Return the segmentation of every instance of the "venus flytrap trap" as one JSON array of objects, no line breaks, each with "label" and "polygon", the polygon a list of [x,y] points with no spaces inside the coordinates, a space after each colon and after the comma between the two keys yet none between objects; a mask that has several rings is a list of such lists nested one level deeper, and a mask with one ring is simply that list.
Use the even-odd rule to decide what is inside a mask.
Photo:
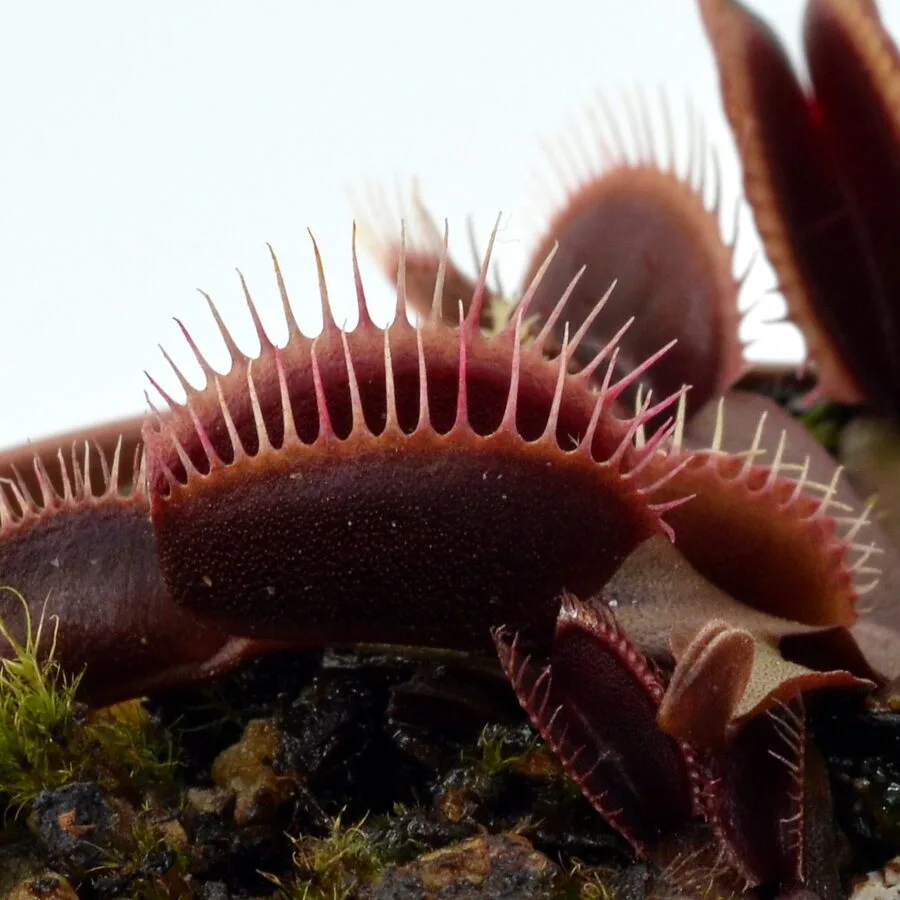
[{"label": "venus flytrap trap", "polygon": [[[288,340],[276,346],[242,277],[241,285],[260,346],[255,356],[243,351],[207,297],[230,361],[220,372],[182,328],[203,374],[198,385],[172,365],[185,399],[176,401],[157,380],[151,415],[128,423],[119,445],[101,428],[83,451],[41,449],[23,474],[21,452],[0,458],[0,577],[22,591],[27,604],[0,599],[10,643],[2,672],[23,699],[33,687],[36,734],[81,727],[67,711],[77,700],[97,706],[210,681],[271,650],[359,643],[422,646],[498,658],[517,699],[574,785],[650,871],[691,897],[726,897],[751,890],[836,900],[842,891],[836,855],[821,835],[834,833],[830,794],[820,769],[809,713],[838,697],[856,702],[900,675],[900,567],[851,489],[833,460],[783,410],[733,389],[743,370],[732,239],[722,235],[717,170],[697,128],[686,169],[660,147],[641,104],[629,116],[638,154],[628,154],[614,120],[593,131],[599,158],[583,168],[536,244],[519,297],[510,311],[488,283],[495,231],[473,280],[452,262],[447,235],[419,204],[412,229],[370,231],[370,241],[398,290],[394,319],[384,328],[373,323],[352,246],[359,325],[347,332],[333,318],[324,264],[313,244],[324,330],[315,339],[300,332],[277,258],[270,254]],[[894,415],[897,385],[894,245],[898,213],[883,206],[880,175],[891,189],[900,128],[892,102],[900,83],[900,62],[870,0],[810,0],[805,26],[815,98],[797,83],[772,33],[733,0],[701,0],[701,11],[719,63],[725,104],[743,155],[747,192],[795,320],[807,333],[822,393]],[[367,858],[360,833],[337,828],[331,838],[303,850],[314,865],[338,876],[323,888],[331,900],[346,892],[344,862]],[[31,623],[40,597],[60,623],[51,653],[31,640]],[[42,688],[46,665],[65,680],[59,699]],[[144,749],[128,742],[112,750],[140,760]],[[878,139],[855,140],[859,121]]]},{"label": "venus flytrap trap", "polygon": [[[441,321],[444,251],[438,266],[432,313],[416,327],[407,322],[401,239],[400,285],[394,322],[382,330],[370,320],[361,281],[357,281],[360,326],[347,334],[332,319],[323,265],[316,252],[325,328],[314,340],[298,329],[276,259],[273,263],[290,335],[284,348],[270,342],[249,291],[246,296],[262,349],[254,359],[242,352],[210,303],[232,360],[227,372],[216,372],[186,334],[207,380],[195,388],[176,370],[187,396],[146,420],[136,488],[126,496],[118,488],[118,458],[104,465],[100,486],[90,484],[88,453],[60,460],[61,491],[54,487],[39,457],[34,468],[43,493],[36,502],[18,475],[3,496],[5,535],[0,554],[26,584],[55,588],[65,669],[85,663],[94,680],[80,683],[85,699],[96,703],[210,678],[269,648],[356,642],[433,646],[484,654],[497,652],[519,700],[573,781],[635,853],[687,884],[707,877],[726,893],[737,884],[792,884],[805,878],[802,759],[806,742],[801,693],[869,687],[877,678],[846,629],[856,621],[855,536],[865,517],[836,530],[831,495],[783,468],[780,454],[766,467],[757,455],[687,450],[683,390],[626,411],[625,395],[665,352],[664,347],[625,375],[617,375],[623,327],[582,366],[577,353],[611,295],[607,292],[572,335],[565,326],[558,350],[547,327],[523,341],[524,324],[555,254],[550,253],[503,330],[485,334],[479,326],[490,256],[486,256],[467,315],[455,325]],[[99,603],[89,605],[99,572],[84,556],[116,566]],[[560,322],[580,280],[577,272],[546,321]],[[759,796],[740,772],[753,771],[772,782],[773,793]],[[35,547],[53,547],[58,565],[42,567]],[[122,677],[114,682],[101,676],[115,664]],[[790,703],[790,728],[775,714]]]}]

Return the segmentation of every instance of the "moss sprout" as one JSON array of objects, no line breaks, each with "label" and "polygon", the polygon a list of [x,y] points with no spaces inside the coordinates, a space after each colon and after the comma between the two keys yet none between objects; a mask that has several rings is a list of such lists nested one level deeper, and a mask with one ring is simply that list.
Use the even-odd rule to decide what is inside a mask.
[{"label": "moss sprout", "polygon": [[4,623],[0,621],[0,636],[13,648],[14,656],[0,660],[0,784],[8,799],[8,808],[18,812],[43,790],[61,786],[73,777],[73,764],[67,749],[77,725],[76,693],[80,677],[67,679],[60,672],[53,654],[59,622],[53,619],[48,652],[41,655],[41,646],[47,636],[44,631],[46,623],[42,617],[36,628],[28,615],[28,607],[21,595],[15,594],[26,609],[27,625],[24,643],[16,642]]},{"label": "moss sprout", "polygon": [[164,787],[172,784],[175,762],[171,744],[157,735],[139,701],[89,713],[76,697],[81,676],[67,677],[61,672],[54,656],[59,622],[55,617],[32,622],[25,599],[7,587],[21,602],[26,610],[25,640],[18,643],[4,623],[0,620],[0,636],[13,650],[12,656],[0,660],[0,784],[7,814],[17,815],[43,791],[52,790],[73,781],[91,779],[106,787],[145,785]]},{"label": "moss sprout", "polygon": [[360,887],[375,882],[383,867],[384,861],[363,827],[363,821],[348,827],[342,824],[341,817],[337,816],[332,822],[329,834],[322,838],[303,835],[292,840],[294,845],[293,862],[298,873],[295,881],[286,883],[273,876],[266,876],[279,887],[280,896],[286,900],[348,900],[356,895]]},{"label": "moss sprout", "polygon": [[[481,755],[474,762],[486,776],[496,775],[511,770],[527,769],[532,770],[531,758],[537,755],[543,760],[544,745],[539,735],[529,729],[528,739],[523,742],[520,732],[512,732],[507,728],[488,725],[482,730],[477,745]],[[558,774],[560,770],[558,764],[548,758],[548,774]]]}]

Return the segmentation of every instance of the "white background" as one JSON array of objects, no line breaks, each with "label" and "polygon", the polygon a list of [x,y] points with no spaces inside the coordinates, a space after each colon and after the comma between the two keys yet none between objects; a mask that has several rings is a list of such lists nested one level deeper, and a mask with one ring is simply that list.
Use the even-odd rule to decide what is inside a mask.
[{"label": "white background", "polygon": [[[351,307],[349,191],[370,184],[405,185],[415,174],[436,217],[450,219],[451,241],[466,262],[465,216],[471,212],[483,237],[500,209],[504,214],[498,252],[505,284],[514,288],[541,220],[559,197],[534,178],[561,185],[540,142],[562,142],[599,87],[612,99],[639,83],[652,95],[663,84],[684,144],[685,97],[691,95],[722,155],[729,210],[739,188],[731,140],[721,117],[714,69],[694,5],[690,0],[604,0],[408,2],[173,0],[144,4],[88,1],[5,4],[0,17],[0,354],[0,446],[142,410],[146,368],[172,383],[155,344],[162,342],[180,360],[190,360],[171,317],[179,314],[216,362],[224,358],[196,286],[210,291],[240,336],[248,323],[233,267],[244,270],[276,336],[283,334],[264,242],[271,241],[279,252],[302,326],[312,334],[319,328],[314,271],[305,227],[313,228],[325,258],[333,299],[346,316]],[[756,0],[752,5],[768,17],[799,55],[800,1]],[[803,347],[789,329],[768,327],[752,356],[798,359]],[[391,298],[379,273],[366,265],[369,298],[384,311]],[[756,271],[747,303],[773,287],[772,275],[762,267]],[[738,262],[752,251],[754,235],[744,227]],[[886,18],[900,33],[900,3],[891,3]],[[746,339],[761,334],[755,319],[745,328]],[[764,310],[779,313],[774,296]]]}]

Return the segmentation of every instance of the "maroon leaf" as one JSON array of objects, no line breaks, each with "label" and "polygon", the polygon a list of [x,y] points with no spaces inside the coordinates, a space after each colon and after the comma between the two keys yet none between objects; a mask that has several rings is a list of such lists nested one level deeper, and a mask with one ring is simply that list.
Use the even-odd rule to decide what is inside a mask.
[{"label": "maroon leaf", "polygon": [[[580,329],[602,296],[615,284],[603,314],[590,324],[578,358],[585,363],[633,316],[635,320],[622,340],[619,366],[623,375],[670,340],[677,339],[675,347],[642,378],[642,386],[663,397],[689,383],[688,406],[691,412],[732,385],[743,369],[737,298],[740,285],[733,274],[733,251],[720,234],[718,170],[710,163],[708,147],[691,122],[691,155],[686,172],[678,172],[670,145],[657,150],[658,136],[652,136],[648,110],[641,102],[628,110],[639,158],[635,161],[618,142],[620,130],[611,113],[601,109],[607,127],[597,126],[589,141],[603,148],[596,166],[575,173],[577,187],[570,191],[564,205],[554,211],[530,258],[525,283],[535,274],[550,248],[558,242],[557,260],[539,287],[533,303],[539,327],[549,327],[556,300],[585,266],[574,288],[565,319],[552,324],[556,340],[561,342],[564,328]],[[714,181],[711,205],[705,197],[710,178]]]},{"label": "maroon leaf", "polygon": [[745,189],[769,257],[776,270],[793,319],[803,331],[818,372],[822,392],[845,403],[867,399],[896,414],[900,383],[900,320],[897,303],[900,285],[895,249],[900,227],[900,187],[896,162],[900,149],[900,118],[890,97],[900,75],[896,51],[871,5],[850,0],[812,0],[806,17],[806,44],[815,96],[806,96],[778,39],[766,24],[734,0],[701,0],[701,10],[718,63],[725,107],[743,163]]},{"label": "maroon leaf", "polygon": [[640,653],[618,629],[607,610],[582,604],[570,594],[563,599],[549,667],[541,669],[520,651],[518,640],[503,628],[493,632],[501,661],[522,705],[564,767],[595,808],[642,853],[683,826],[693,813],[700,775],[689,748],[658,730],[655,714],[663,691],[663,682]]},{"label": "maroon leaf", "polygon": [[[53,647],[55,660],[68,678],[84,673],[79,687],[80,699],[93,704],[105,704],[223,674],[241,661],[277,645],[234,638],[173,604],[161,576],[141,463],[126,472],[136,485],[126,492],[120,486],[119,447],[112,462],[98,454],[58,456],[58,486],[53,484],[40,456],[34,459],[27,480],[24,474],[0,487],[0,576],[3,584],[14,586],[21,597],[10,590],[0,591],[0,618],[13,641],[24,644],[29,626],[34,630],[43,621],[42,655]],[[13,648],[0,638],[0,657],[11,655]],[[51,637],[58,618],[55,645]]]},{"label": "maroon leaf", "polygon": [[657,479],[646,481],[641,464],[653,447],[638,448],[632,439],[641,424],[675,398],[624,421],[614,414],[618,397],[641,372],[591,391],[590,374],[612,355],[605,347],[587,370],[571,373],[567,361],[576,344],[552,361],[534,344],[522,345],[524,306],[502,332],[486,337],[478,328],[480,305],[473,301],[465,322],[455,328],[432,316],[417,330],[406,321],[404,296],[393,324],[383,330],[371,323],[360,286],[360,325],[348,335],[337,328],[324,295],[325,329],[314,341],[300,333],[283,292],[290,329],[287,345],[275,349],[256,318],[261,347],[258,358],[247,358],[223,330],[233,358],[229,372],[218,373],[197,353],[209,381],[202,390],[185,383],[188,396],[158,426],[149,422],[145,431],[151,460],[152,514],[163,572],[175,600],[237,634],[268,639],[285,638],[313,645],[336,641],[378,641],[489,649],[489,628],[503,622],[521,624],[549,638],[563,588],[595,594],[638,543],[664,528],[653,502]]},{"label": "maroon leaf", "polygon": [[796,700],[772,712],[748,721],[737,733],[727,750],[717,756],[714,772],[719,778],[712,784],[709,799],[709,812],[736,868],[753,884],[772,883],[791,885],[801,882],[805,828],[804,813],[804,769],[806,733],[802,702]]}]

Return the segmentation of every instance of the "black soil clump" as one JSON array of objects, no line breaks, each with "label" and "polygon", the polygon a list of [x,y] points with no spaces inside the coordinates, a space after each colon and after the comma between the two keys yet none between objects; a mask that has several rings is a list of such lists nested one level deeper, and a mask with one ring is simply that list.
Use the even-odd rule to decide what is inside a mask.
[{"label": "black soil clump", "polygon": [[425,658],[376,651],[331,653],[282,652],[254,662],[220,683],[143,702],[143,725],[173,750],[172,779],[136,792],[134,784],[80,780],[40,793],[16,815],[9,811],[3,836],[10,862],[0,855],[1,889],[38,891],[37,876],[61,878],[73,896],[87,900],[123,898],[377,898],[398,897],[545,898],[573,896],[569,871],[574,865],[618,872],[632,866],[629,848],[597,816],[536,737],[496,663],[430,654]]},{"label": "black soil clump", "polygon": [[[0,889],[16,899],[42,896],[40,884],[57,884],[49,896],[95,900],[185,898],[301,898],[305,900],[499,898],[644,898],[664,896],[651,869],[636,862],[629,848],[593,811],[536,736],[496,664],[487,660],[364,651],[317,653],[284,652],[256,661],[218,684],[144,702],[140,727],[172,752],[171,778],[114,780],[107,773],[124,769],[106,758],[95,780],[82,777],[40,792],[18,812],[8,808],[0,848]],[[813,706],[812,733],[829,769],[843,871],[861,872],[883,864],[900,848],[900,714],[871,707],[863,698],[834,695]]]}]

